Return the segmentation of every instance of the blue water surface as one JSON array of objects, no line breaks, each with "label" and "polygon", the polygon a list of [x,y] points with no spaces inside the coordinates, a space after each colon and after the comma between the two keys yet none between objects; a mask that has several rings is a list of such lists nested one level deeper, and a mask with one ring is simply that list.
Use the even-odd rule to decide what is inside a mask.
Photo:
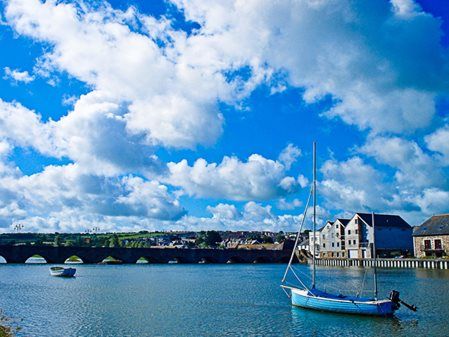
[{"label": "blue water surface", "polygon": [[[417,305],[420,309],[416,314],[402,307],[395,318],[387,319],[323,313],[293,307],[279,286],[285,266],[277,265],[77,265],[77,278],[65,279],[51,277],[48,271],[49,265],[12,265],[2,264],[0,268],[0,307],[21,329],[18,336],[218,336],[445,336],[449,336],[449,271],[409,269],[405,270],[379,270],[379,277],[382,296],[387,296],[389,289],[401,290],[401,297]],[[364,277],[363,269],[351,268],[319,267],[317,279],[319,285],[337,289],[358,290]],[[365,288],[372,286],[369,272],[365,280]],[[299,271],[309,273],[309,267],[299,265]]]}]

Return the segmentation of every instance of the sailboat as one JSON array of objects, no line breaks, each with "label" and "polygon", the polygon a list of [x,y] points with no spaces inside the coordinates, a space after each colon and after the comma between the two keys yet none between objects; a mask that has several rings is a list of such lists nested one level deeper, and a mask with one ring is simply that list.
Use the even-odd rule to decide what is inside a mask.
[{"label": "sailboat", "polygon": [[[317,287],[316,280],[316,207],[316,141],[313,144],[313,180],[309,196],[303,216],[301,225],[297,235],[293,251],[281,282],[281,286],[287,295],[291,300],[293,306],[304,308],[330,312],[378,316],[382,316],[386,317],[391,316],[399,309],[401,304],[414,311],[417,310],[416,306],[405,303],[399,297],[399,292],[395,290],[391,290],[389,298],[381,299],[378,298],[378,293],[375,240],[373,236],[374,268],[374,293],[372,297],[365,297],[344,295],[339,293],[334,294],[321,290]],[[298,244],[302,227],[305,221],[311,197],[313,195],[313,242],[308,243],[313,244],[312,261],[312,281],[310,286],[303,281],[293,269],[292,264]],[[287,284],[286,279],[290,271],[299,283],[299,285],[293,285]],[[374,237],[374,213],[372,213],[373,235]]]}]

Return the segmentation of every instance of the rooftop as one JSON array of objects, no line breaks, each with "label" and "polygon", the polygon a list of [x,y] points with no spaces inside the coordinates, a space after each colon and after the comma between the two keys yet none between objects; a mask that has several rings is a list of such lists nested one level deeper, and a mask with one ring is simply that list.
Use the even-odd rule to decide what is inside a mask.
[{"label": "rooftop", "polygon": [[413,235],[415,236],[438,235],[449,235],[449,214],[442,214],[433,216],[425,221],[424,223],[419,226],[415,227]]},{"label": "rooftop", "polygon": [[[380,214],[376,214],[374,215],[375,225],[377,227],[386,227],[407,228],[411,228],[411,227],[403,218],[398,215]],[[372,226],[372,214],[370,213],[356,213],[359,217],[363,219],[364,222],[371,226]]]}]

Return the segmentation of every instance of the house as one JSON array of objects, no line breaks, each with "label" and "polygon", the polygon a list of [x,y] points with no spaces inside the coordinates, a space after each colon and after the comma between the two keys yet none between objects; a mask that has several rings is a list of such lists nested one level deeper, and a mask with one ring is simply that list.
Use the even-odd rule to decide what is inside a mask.
[{"label": "house", "polygon": [[328,252],[330,237],[330,233],[333,223],[332,221],[327,221],[325,225],[321,228],[320,241],[320,257],[330,257],[328,256]]},{"label": "house", "polygon": [[323,229],[321,233],[321,248],[320,255],[321,257],[340,258],[346,257],[345,227],[349,223],[350,219],[342,219],[340,218],[333,222],[328,221]]},{"label": "house", "polygon": [[[375,243],[377,256],[388,257],[395,255],[400,255],[409,254],[413,251],[412,227],[403,219],[399,215],[375,214],[374,222],[375,232]],[[345,228],[345,242],[346,256],[350,258],[373,258],[373,238],[372,213],[356,213],[347,224]]]},{"label": "house", "polygon": [[413,233],[414,253],[415,257],[422,257],[429,256],[440,257],[449,255],[449,214],[442,214],[433,216],[417,227],[416,226]]},{"label": "house", "polygon": [[314,246],[315,244],[315,256],[319,256],[320,249],[321,243],[321,230],[319,230],[314,232],[312,231],[309,232],[309,250],[311,254],[313,254]]}]

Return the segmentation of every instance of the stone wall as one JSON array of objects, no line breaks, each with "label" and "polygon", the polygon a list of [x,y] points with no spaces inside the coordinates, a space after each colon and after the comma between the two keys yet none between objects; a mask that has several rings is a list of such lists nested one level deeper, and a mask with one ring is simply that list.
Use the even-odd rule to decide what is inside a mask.
[{"label": "stone wall", "polygon": [[414,253],[415,257],[424,257],[426,256],[426,252],[424,249],[424,240],[430,240],[431,242],[431,250],[427,251],[427,255],[431,256],[434,252],[435,246],[435,239],[440,239],[442,243],[443,255],[448,256],[449,254],[449,235],[441,235],[437,236],[417,236],[413,237],[414,249]]}]

